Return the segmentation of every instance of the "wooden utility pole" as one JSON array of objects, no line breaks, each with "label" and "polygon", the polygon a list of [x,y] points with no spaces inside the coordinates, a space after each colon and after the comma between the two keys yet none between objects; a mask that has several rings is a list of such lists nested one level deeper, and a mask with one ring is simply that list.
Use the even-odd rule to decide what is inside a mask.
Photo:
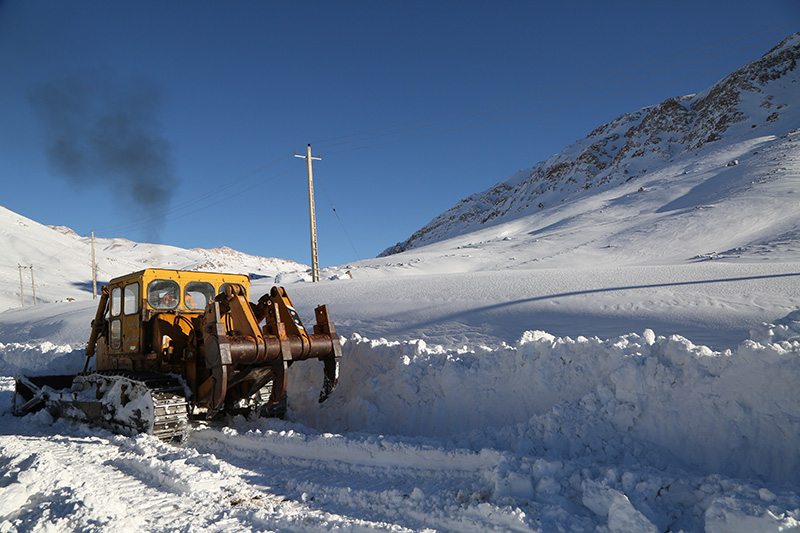
[{"label": "wooden utility pole", "polygon": [[24,297],[23,286],[22,271],[22,267],[19,263],[18,266],[20,282],[20,290],[21,304],[23,308],[24,306]]},{"label": "wooden utility pole", "polygon": [[31,278],[33,297],[33,305],[36,305],[37,303],[35,288],[34,276],[33,269],[33,265],[30,265]]},{"label": "wooden utility pole", "polygon": [[315,282],[319,281],[319,269],[317,245],[317,239],[314,200],[312,168],[312,159],[321,160],[321,157],[311,157],[311,144],[308,144],[306,156],[299,155],[295,154],[295,157],[305,158],[307,162],[308,185],[310,221],[311,241],[312,267],[312,281]]},{"label": "wooden utility pole", "polygon": [[93,286],[92,284],[93,292],[93,299],[97,299],[97,267],[95,257],[95,242],[94,233],[92,230],[91,235],[91,243],[92,265],[92,274]]}]

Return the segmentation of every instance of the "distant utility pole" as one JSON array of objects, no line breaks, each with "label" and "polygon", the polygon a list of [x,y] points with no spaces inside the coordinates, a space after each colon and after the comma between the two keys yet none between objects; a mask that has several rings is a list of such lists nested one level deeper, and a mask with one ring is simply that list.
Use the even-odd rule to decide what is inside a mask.
[{"label": "distant utility pole", "polygon": [[321,157],[311,157],[311,144],[308,144],[306,156],[299,155],[295,154],[295,157],[305,158],[307,162],[308,183],[309,203],[310,220],[311,242],[312,266],[312,281],[315,282],[319,281],[319,268],[317,246],[316,226],[314,200],[312,169],[312,159],[321,160]]},{"label": "distant utility pole", "polygon": [[23,308],[24,306],[24,294],[23,289],[22,268],[23,268],[19,263],[18,265],[19,274],[20,282],[20,290],[21,304]]},{"label": "distant utility pole", "polygon": [[33,297],[33,305],[37,305],[37,301],[36,297],[35,286],[33,269],[33,265],[30,265],[31,278]]},{"label": "distant utility pole", "polygon": [[95,242],[94,233],[92,230],[91,235],[91,247],[92,261],[92,265],[93,295],[93,299],[97,299],[97,267],[95,257]]}]

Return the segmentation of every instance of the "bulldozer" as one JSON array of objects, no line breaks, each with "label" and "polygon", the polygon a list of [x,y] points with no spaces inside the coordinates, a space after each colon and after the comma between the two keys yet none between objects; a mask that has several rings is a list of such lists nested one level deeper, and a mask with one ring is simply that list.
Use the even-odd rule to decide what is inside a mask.
[{"label": "bulldozer", "polygon": [[283,417],[286,413],[287,370],[295,361],[310,359],[322,360],[324,373],[319,402],[324,402],[337,387],[341,346],[326,304],[315,308],[316,324],[310,333],[304,327],[284,288],[275,286],[254,304],[249,301],[249,278],[243,275],[148,268],[111,280],[102,290],[85,353],[87,358],[82,374],[21,377],[16,378],[13,412],[20,417],[44,408],[54,415],[87,421],[123,434],[150,433],[166,441],[186,436],[191,419],[211,419],[225,413]]}]

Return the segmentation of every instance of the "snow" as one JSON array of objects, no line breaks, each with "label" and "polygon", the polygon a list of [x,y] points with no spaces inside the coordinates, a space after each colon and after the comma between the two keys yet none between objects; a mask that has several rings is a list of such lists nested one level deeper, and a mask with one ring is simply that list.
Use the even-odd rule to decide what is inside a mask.
[{"label": "snow", "polygon": [[[397,254],[324,269],[321,283],[310,283],[305,266],[275,259],[253,258],[231,250],[183,250],[110,239],[101,241],[103,271],[110,277],[153,266],[253,273],[252,296],[267,293],[274,282],[284,284],[304,322],[311,323],[313,306],[327,302],[343,344],[339,387],[324,404],[316,403],[324,372],[317,361],[293,364],[289,378],[289,412],[286,420],[233,418],[224,422],[198,422],[182,444],[166,444],[148,435],[124,436],[41,412],[21,418],[11,416],[14,376],[80,372],[95,306],[85,272],[89,240],[0,209],[0,242],[8,252],[1,261],[0,302],[8,308],[19,303],[18,264],[36,264],[37,304],[0,311],[0,531],[458,531],[743,532],[800,531],[800,289],[798,112],[786,105],[779,119],[763,124],[774,108],[742,98],[743,121],[731,125],[723,139],[671,157],[642,156],[634,163],[649,170],[634,180],[581,191],[544,208],[497,218],[487,225],[451,226],[447,236]],[[608,133],[648,121],[642,113],[597,130]],[[524,171],[505,182],[511,187],[522,186],[529,175]],[[777,100],[790,94],[782,81],[770,93]],[[498,193],[493,200],[505,206],[515,200]]]},{"label": "snow", "polygon": [[[796,276],[800,262],[784,255],[778,263],[699,262],[682,265],[507,272],[500,270],[443,274],[416,266],[349,265],[354,277],[314,284],[298,281],[286,287],[305,321],[316,303],[328,302],[344,342],[340,386],[324,405],[316,402],[323,371],[318,363],[295,364],[290,374],[289,420],[233,418],[228,426],[201,424],[182,445],[166,445],[149,436],[124,437],[41,413],[20,419],[10,415],[14,373],[37,374],[80,370],[94,301],[50,303],[0,313],[2,380],[0,384],[0,471],[1,531],[87,530],[318,531],[322,530],[453,531],[781,531],[800,526],[800,464],[796,449],[800,426],[800,400],[794,392],[800,380],[800,320]],[[696,345],[684,336],[662,332],[670,326],[704,333],[723,348]],[[559,317],[546,319],[553,302],[562,308]],[[268,279],[253,284],[254,295],[269,286]],[[551,334],[560,321],[572,335]],[[625,332],[606,336],[592,335],[593,323],[597,330]],[[631,331],[636,323],[652,325]]]}]

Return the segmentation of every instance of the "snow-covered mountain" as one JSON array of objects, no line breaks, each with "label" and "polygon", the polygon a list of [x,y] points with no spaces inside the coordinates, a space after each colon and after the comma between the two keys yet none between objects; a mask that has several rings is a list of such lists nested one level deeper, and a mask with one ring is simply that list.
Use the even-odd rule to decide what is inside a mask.
[{"label": "snow-covered mountain", "polygon": [[[33,293],[35,289],[37,303],[87,299],[92,297],[91,238],[79,235],[69,228],[45,226],[0,206],[0,239],[4,252],[0,257],[0,310],[21,306],[20,277],[25,305],[33,305]],[[137,243],[124,239],[99,238],[95,238],[95,256],[98,269],[98,283],[106,282],[114,277],[150,267],[186,270],[226,272],[248,274],[253,278],[274,277],[280,274],[304,272],[309,267],[289,260],[253,256],[225,247],[208,250],[199,248],[188,250],[166,245]]]},{"label": "snow-covered mountain", "polygon": [[[552,157],[456,204],[409,237],[380,254],[384,256],[488,228],[485,238],[519,236],[535,231],[540,239],[552,234],[551,229],[580,228],[580,218],[589,230],[582,247],[591,249],[600,262],[621,252],[634,259],[641,257],[642,244],[629,230],[648,235],[648,246],[680,262],[696,255],[688,252],[694,238],[674,240],[664,226],[684,226],[702,232],[702,248],[693,249],[699,254],[717,252],[740,255],[756,255],[772,243],[799,249],[800,223],[798,198],[786,193],[797,190],[800,129],[800,68],[800,34],[794,34],[756,61],[742,67],[698,95],[671,98],[659,104],[620,116]],[[715,215],[736,210],[733,227],[728,217]],[[765,204],[778,211],[764,220]],[[630,222],[622,227],[612,223],[623,218]],[[692,211],[716,209],[712,215]],[[596,229],[598,225],[607,229],[601,236]],[[524,224],[507,225],[524,217]]]}]

